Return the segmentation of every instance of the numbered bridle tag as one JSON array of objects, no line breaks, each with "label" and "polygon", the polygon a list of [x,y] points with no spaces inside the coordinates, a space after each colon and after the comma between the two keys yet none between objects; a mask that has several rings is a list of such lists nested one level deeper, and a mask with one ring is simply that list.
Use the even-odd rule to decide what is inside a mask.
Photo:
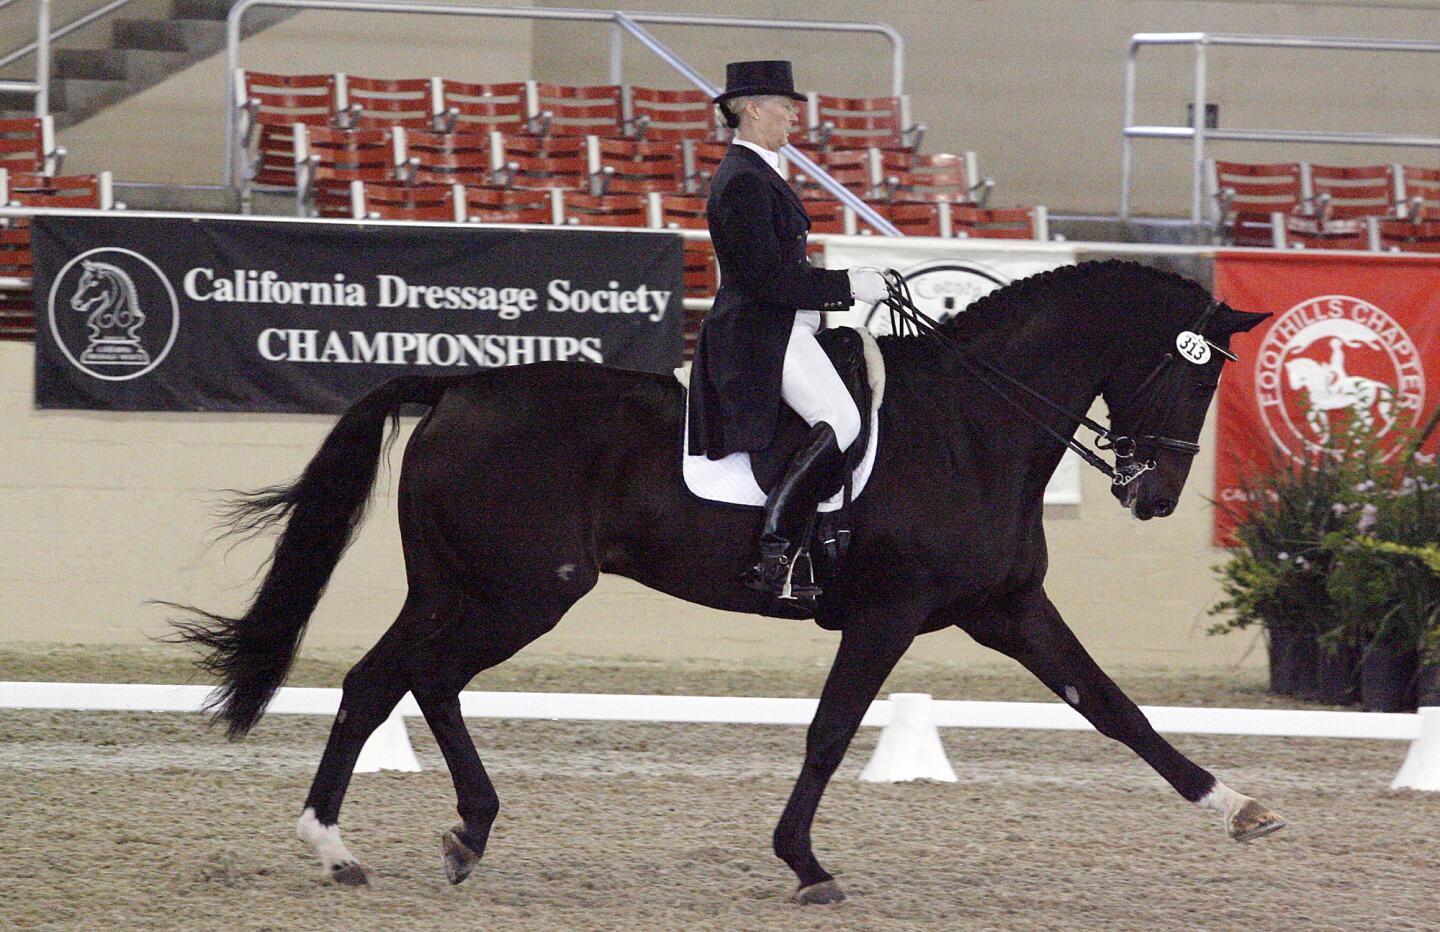
[{"label": "numbered bridle tag", "polygon": [[1197,365],[1203,365],[1211,359],[1211,348],[1208,342],[1201,335],[1188,331],[1182,331],[1177,335],[1176,346],[1178,351],[1185,360]]}]

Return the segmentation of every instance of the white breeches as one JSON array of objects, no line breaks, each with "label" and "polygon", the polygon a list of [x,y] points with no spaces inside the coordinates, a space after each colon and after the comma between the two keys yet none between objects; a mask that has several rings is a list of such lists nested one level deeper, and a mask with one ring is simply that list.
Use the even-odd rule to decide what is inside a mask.
[{"label": "white breeches", "polygon": [[854,401],[816,338],[820,322],[820,313],[816,311],[797,311],[784,358],[782,378],[782,399],[812,427],[824,421],[833,429],[840,450],[845,451],[858,437],[861,427],[860,415]]}]

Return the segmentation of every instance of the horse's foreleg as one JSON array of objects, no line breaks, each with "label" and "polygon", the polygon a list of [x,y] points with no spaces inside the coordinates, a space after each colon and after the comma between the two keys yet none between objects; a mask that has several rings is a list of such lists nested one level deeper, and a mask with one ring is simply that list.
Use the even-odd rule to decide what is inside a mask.
[{"label": "horse's foreleg", "polygon": [[844,894],[812,854],[811,824],[827,783],[838,767],[862,719],[889,673],[911,643],[919,624],[903,617],[856,620],[847,625],[807,735],[806,754],[802,770],[773,836],[774,852],[796,872],[800,886],[794,898],[803,903],[833,903],[844,899]]},{"label": "horse's foreleg", "polygon": [[1042,590],[1017,599],[1014,611],[959,622],[977,641],[1015,658],[1055,693],[1079,711],[1100,733],[1123,743],[1145,760],[1188,801],[1223,813],[1230,836],[1244,842],[1283,828],[1284,820],[1254,800],[1235,792],[1190,760],[1156,732],[1140,710],[1099,667],[1082,646]]}]

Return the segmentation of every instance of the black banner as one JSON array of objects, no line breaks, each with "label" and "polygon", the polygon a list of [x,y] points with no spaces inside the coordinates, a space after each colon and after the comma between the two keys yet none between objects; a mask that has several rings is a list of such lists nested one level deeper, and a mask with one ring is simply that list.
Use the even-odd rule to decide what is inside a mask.
[{"label": "black banner", "polygon": [[554,360],[577,360],[666,373],[682,361],[683,243],[675,234],[475,229],[120,216],[35,218],[36,404],[43,408],[194,411],[337,412],[384,379],[410,371],[445,372]]}]

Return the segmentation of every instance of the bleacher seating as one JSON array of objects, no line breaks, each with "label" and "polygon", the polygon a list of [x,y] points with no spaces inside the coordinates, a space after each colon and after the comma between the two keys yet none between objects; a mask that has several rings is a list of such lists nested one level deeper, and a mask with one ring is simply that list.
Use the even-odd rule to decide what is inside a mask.
[{"label": "bleacher seating", "polygon": [[439,86],[438,92],[432,92],[432,96],[440,103],[434,128],[443,132],[475,133],[496,131],[520,134],[529,130],[531,111],[529,90],[526,82],[497,83],[493,84],[460,82],[447,79],[433,78],[433,82]]},{"label": "bleacher seating", "polygon": [[613,137],[622,135],[624,122],[622,88],[618,85],[579,86],[529,82],[531,98],[531,132],[543,136],[577,136],[596,135]]},{"label": "bleacher seating", "polygon": [[439,184],[486,185],[494,182],[495,170],[493,159],[496,134],[488,132],[439,133],[408,129],[405,134],[405,157],[399,173],[408,182],[418,184]]},{"label": "bleacher seating", "polygon": [[294,128],[297,124],[321,127],[336,126],[336,116],[345,106],[342,85],[333,74],[282,75],[240,70],[235,75],[234,125],[236,145],[242,162],[239,174],[242,203],[248,203],[253,188],[290,189],[297,187]]},{"label": "bleacher seating", "polygon": [[1210,160],[1207,164],[1207,174],[1216,231],[1224,243],[1240,246],[1272,246],[1281,232],[1274,226],[1273,215],[1277,213],[1289,214],[1300,207],[1304,200],[1300,163],[1263,163],[1257,164]]},{"label": "bleacher seating", "polygon": [[682,189],[684,177],[683,162],[678,142],[646,141],[590,136],[587,140],[588,168],[592,181],[592,192],[600,194],[675,192]]},{"label": "bleacher seating", "polygon": [[625,85],[624,90],[624,127],[626,136],[648,141],[679,141],[688,139],[718,141],[728,132],[717,121],[709,95],[697,90],[662,90]]},{"label": "bleacher seating", "polygon": [[336,122],[341,126],[357,128],[374,128],[398,126],[410,129],[429,130],[435,127],[436,116],[439,111],[435,94],[435,80],[426,78],[400,79],[380,79],[341,75],[345,93],[345,111],[337,116]]},{"label": "bleacher seating", "polygon": [[522,189],[494,187],[468,187],[464,188],[466,219],[471,222],[494,223],[559,224],[562,216],[559,206],[559,191],[543,189]]},{"label": "bleacher seating", "polygon": [[1396,177],[1396,210],[1397,216],[1414,220],[1440,220],[1440,168],[1419,167],[1400,165],[1392,167]]},{"label": "bleacher seating", "polygon": [[359,180],[351,181],[351,216],[356,219],[372,219],[453,222],[464,222],[466,205],[463,185],[457,184],[446,185],[438,184],[404,185],[368,184]]},{"label": "bleacher seating", "polygon": [[[0,218],[0,339],[31,339],[34,335],[33,261],[30,224],[27,218]],[[112,194],[112,179],[108,172],[91,175],[51,175],[12,171],[0,167],[0,205],[28,207],[111,209],[116,206]]]},{"label": "bleacher seating", "polygon": [[48,116],[14,119],[0,119],[0,169],[16,172],[51,175],[56,174],[61,170],[65,151],[55,145],[52,117]]},{"label": "bleacher seating", "polygon": [[631,194],[609,195],[595,195],[577,192],[561,192],[561,218],[565,225],[636,227],[646,226],[649,220],[647,200],[641,196]]},{"label": "bleacher seating", "polygon": [[1021,208],[989,209],[967,204],[950,203],[945,206],[948,217],[948,235],[960,238],[989,238],[1049,240],[1047,210],[1041,206]]},{"label": "bleacher seating", "polygon": [[387,183],[398,181],[398,170],[407,158],[404,128],[344,129],[296,124],[293,128],[293,158],[297,175],[296,193],[297,215],[315,217],[351,217],[351,181]]},{"label": "bleacher seating", "polygon": [[493,147],[497,181],[502,187],[531,188],[554,188],[570,190],[588,190],[590,184],[587,147],[585,137],[504,135],[496,137]]},{"label": "bleacher seating", "polygon": [[[248,209],[250,190],[257,187],[295,189],[299,213],[317,216],[350,216],[351,183],[463,186],[465,191],[488,188],[575,192],[603,196],[658,193],[703,196],[729,144],[706,94],[693,90],[667,90],[621,85],[565,85],[536,81],[478,84],[438,77],[386,79],[337,74],[283,75],[236,71],[236,121],[247,156],[242,163],[242,206]],[[854,194],[881,206],[912,233],[950,234],[952,214],[926,204],[951,203],[983,207],[995,182],[980,177],[975,155],[918,152],[925,127],[910,120],[908,97],[854,98],[809,94],[805,137],[795,139],[798,148]],[[813,179],[782,157],[781,171],[811,208],[813,232],[856,233],[856,217]],[[515,219],[538,223],[547,206],[535,198],[523,205],[475,202],[467,192],[466,216],[474,220],[478,209],[489,223]],[[558,198],[548,205],[552,222],[591,223],[590,212],[573,206],[564,217]],[[967,235],[984,235],[1005,225],[991,222],[967,228]]]},{"label": "bleacher seating", "polygon": [[823,150],[869,148],[918,150],[926,127],[910,122],[908,96],[849,98],[811,92],[808,97],[806,126],[811,143]]}]

